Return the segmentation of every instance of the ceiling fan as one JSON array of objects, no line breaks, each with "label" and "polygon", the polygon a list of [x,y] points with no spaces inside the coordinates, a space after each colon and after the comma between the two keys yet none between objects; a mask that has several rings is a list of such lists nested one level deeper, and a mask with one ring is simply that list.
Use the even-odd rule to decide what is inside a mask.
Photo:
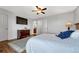
[{"label": "ceiling fan", "polygon": [[32,12],[37,12],[37,15],[41,13],[44,14],[46,13],[44,11],[48,9],[46,8],[42,8],[38,6],[36,6],[36,10],[32,10]]}]

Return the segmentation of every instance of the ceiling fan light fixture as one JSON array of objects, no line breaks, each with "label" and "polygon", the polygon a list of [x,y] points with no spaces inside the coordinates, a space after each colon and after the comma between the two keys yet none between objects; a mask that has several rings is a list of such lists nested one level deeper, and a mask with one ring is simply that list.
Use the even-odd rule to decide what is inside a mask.
[{"label": "ceiling fan light fixture", "polygon": [[44,11],[48,9],[41,6],[36,6],[36,8],[37,9],[33,10],[33,12],[37,12],[37,15],[41,13],[44,14],[46,13]]},{"label": "ceiling fan light fixture", "polygon": [[37,10],[37,13],[41,13],[41,10]]}]

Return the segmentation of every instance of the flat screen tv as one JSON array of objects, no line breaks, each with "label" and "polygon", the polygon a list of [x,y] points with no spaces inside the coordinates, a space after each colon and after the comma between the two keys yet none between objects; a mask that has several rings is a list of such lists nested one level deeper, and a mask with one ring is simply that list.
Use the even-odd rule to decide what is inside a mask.
[{"label": "flat screen tv", "polygon": [[27,25],[28,23],[28,19],[17,16],[16,17],[16,23],[18,24]]}]

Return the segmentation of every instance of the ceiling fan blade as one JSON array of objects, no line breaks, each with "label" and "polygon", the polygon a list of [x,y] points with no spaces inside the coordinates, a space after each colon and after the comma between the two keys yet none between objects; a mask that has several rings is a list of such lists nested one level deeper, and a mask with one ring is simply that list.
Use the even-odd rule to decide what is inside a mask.
[{"label": "ceiling fan blade", "polygon": [[44,12],[40,12],[44,14],[46,13]]},{"label": "ceiling fan blade", "polygon": [[32,10],[32,12],[37,12],[37,10]]},{"label": "ceiling fan blade", "polygon": [[37,9],[40,7],[36,6]]},{"label": "ceiling fan blade", "polygon": [[38,12],[37,15],[39,14]]},{"label": "ceiling fan blade", "polygon": [[39,10],[41,10],[41,8],[37,6],[35,7]]},{"label": "ceiling fan blade", "polygon": [[47,8],[43,8],[45,9],[41,9],[43,10],[47,10]]}]

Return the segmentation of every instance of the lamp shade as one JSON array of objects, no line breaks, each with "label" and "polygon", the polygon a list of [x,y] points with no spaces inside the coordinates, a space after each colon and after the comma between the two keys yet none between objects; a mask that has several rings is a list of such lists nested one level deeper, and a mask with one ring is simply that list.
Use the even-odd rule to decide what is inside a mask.
[{"label": "lamp shade", "polygon": [[71,22],[67,22],[66,25],[66,27],[71,27],[72,25],[72,23]]}]

